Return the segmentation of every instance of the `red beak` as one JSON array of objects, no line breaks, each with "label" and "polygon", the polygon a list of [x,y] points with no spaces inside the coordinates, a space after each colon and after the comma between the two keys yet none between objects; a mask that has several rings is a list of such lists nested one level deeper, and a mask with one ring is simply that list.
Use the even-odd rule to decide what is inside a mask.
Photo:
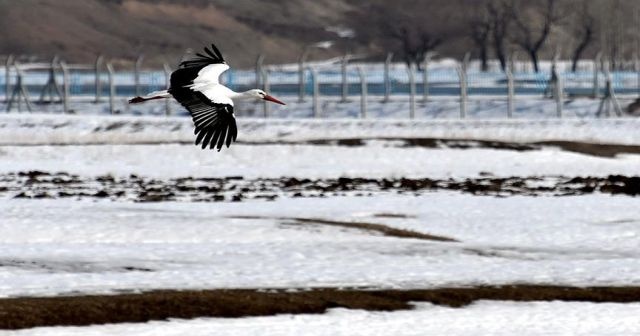
[{"label": "red beak", "polygon": [[269,101],[279,104],[283,105],[287,105],[285,103],[269,95],[265,95],[263,99]]}]

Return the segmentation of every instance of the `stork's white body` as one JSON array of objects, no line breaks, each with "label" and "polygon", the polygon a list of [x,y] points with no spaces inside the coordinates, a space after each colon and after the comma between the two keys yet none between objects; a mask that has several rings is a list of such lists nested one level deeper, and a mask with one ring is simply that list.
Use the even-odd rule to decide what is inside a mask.
[{"label": "stork's white body", "polygon": [[[219,79],[222,73],[223,73],[230,68],[227,64],[213,64],[205,67],[199,71],[197,77],[193,80],[193,84],[185,86],[194,91],[203,93],[210,101],[219,104],[228,104],[232,106],[234,105],[233,99],[244,99],[253,98],[253,95],[248,95],[244,93],[238,93],[221,84],[220,83]],[[142,97],[147,100],[172,97],[168,90],[161,90],[152,92]]]},{"label": "stork's white body", "polygon": [[197,77],[193,80],[193,84],[189,87],[193,90],[201,92],[213,102],[221,104],[229,104],[233,107],[233,99],[242,98],[243,95],[232,90],[221,84],[219,80],[221,74],[228,70],[229,66],[223,63],[221,64],[212,64],[205,67],[199,71]]}]

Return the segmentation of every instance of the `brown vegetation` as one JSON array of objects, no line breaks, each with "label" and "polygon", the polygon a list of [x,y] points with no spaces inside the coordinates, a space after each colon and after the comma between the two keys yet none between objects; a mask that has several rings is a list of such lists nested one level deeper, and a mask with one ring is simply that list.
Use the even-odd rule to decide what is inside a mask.
[{"label": "brown vegetation", "polygon": [[[564,176],[534,177],[492,177],[488,172],[478,178],[452,179],[441,180],[428,178],[370,179],[365,178],[311,179],[284,178],[266,179],[244,179],[240,177],[214,178],[183,178],[162,180],[138,177],[134,175],[126,177],[100,176],[93,178],[83,178],[63,172],[53,174],[37,171],[0,174],[0,197],[7,197],[34,199],[52,198],[130,200],[141,202],[185,201],[194,202],[239,202],[252,199],[274,200],[280,197],[303,198],[338,196],[369,196],[382,193],[391,193],[415,195],[442,190],[448,190],[477,195],[494,196],[524,195],[529,196],[547,195],[552,196],[582,195],[596,193],[619,194],[634,196],[640,195],[640,177],[615,175],[604,177],[570,177]],[[389,236],[442,240],[447,238],[394,229],[371,223],[346,223],[316,219],[293,218],[298,224],[309,223],[348,227],[378,232]],[[540,181],[546,181],[545,186],[540,185]]]},{"label": "brown vegetation", "polygon": [[526,301],[554,301],[614,302],[619,303],[640,302],[640,287],[574,287],[531,285],[506,285],[456,288],[397,290],[335,289],[331,288],[275,290],[231,289],[179,291],[163,290],[134,294],[100,295],[36,298],[18,298],[0,299],[0,329],[20,329],[47,326],[83,326],[97,324],[135,322],[143,322],[173,318],[221,317],[232,318],[281,314],[321,314],[332,308],[364,309],[375,311],[388,311],[412,309],[410,302],[426,302],[453,307],[462,307],[479,300]]}]

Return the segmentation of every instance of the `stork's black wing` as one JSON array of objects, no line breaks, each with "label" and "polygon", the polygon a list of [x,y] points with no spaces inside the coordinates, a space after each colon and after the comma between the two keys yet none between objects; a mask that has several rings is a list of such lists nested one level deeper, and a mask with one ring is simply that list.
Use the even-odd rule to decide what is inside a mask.
[{"label": "stork's black wing", "polygon": [[189,59],[184,61],[180,63],[180,67],[183,68],[195,67],[200,68],[212,64],[219,64],[226,63],[221,53],[215,45],[212,43],[210,48],[205,47],[203,53],[197,53],[194,58]]},{"label": "stork's black wing", "polygon": [[182,88],[171,92],[175,99],[189,111],[195,124],[196,145],[201,145],[204,150],[208,145],[210,149],[217,148],[218,152],[225,144],[228,148],[232,141],[236,141],[237,135],[237,130],[236,121],[233,112],[233,106],[229,104],[222,104],[214,103],[202,93],[198,91],[194,91],[187,88]]}]

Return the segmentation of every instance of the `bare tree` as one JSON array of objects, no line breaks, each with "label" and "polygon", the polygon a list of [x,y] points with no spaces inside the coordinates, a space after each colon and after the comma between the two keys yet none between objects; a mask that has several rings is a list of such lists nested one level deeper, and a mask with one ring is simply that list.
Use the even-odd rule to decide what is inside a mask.
[{"label": "bare tree", "polygon": [[620,69],[622,65],[622,59],[624,56],[625,40],[624,27],[625,23],[623,21],[625,8],[623,6],[621,0],[615,0],[609,8],[608,19],[608,26],[607,38],[609,57],[612,69]]},{"label": "bare tree", "polygon": [[511,16],[508,4],[504,1],[490,1],[487,6],[487,12],[490,25],[493,47],[496,57],[499,61],[502,70],[505,71],[507,66],[507,54],[506,47],[509,28],[511,21]]},{"label": "bare tree", "polygon": [[596,20],[589,10],[589,0],[582,0],[582,9],[576,15],[575,30],[573,35],[577,37],[578,43],[572,54],[572,72],[577,72],[577,65],[587,47],[593,42],[595,36]]},{"label": "bare tree", "polygon": [[492,27],[490,16],[486,7],[482,12],[482,13],[474,15],[469,21],[470,29],[470,36],[476,48],[478,49],[481,62],[481,71],[485,72],[488,71],[488,53]]},{"label": "bare tree", "polygon": [[[515,26],[515,35],[512,41],[526,51],[531,60],[535,72],[539,72],[539,63],[538,56],[539,52],[550,35],[552,27],[560,21],[562,17],[558,11],[558,0],[544,0],[543,6],[525,6],[520,4],[517,0],[513,0],[511,4],[511,12]],[[540,26],[534,22],[536,21],[525,18],[525,14],[527,9],[531,10],[535,8],[537,13],[541,18],[542,24],[540,30],[536,32],[535,27]],[[537,4],[537,1],[532,4]]]},{"label": "bare tree", "polygon": [[400,42],[402,46],[402,52],[405,62],[409,66],[414,63],[418,69],[422,69],[422,62],[426,54],[434,50],[443,43],[444,39],[442,37],[436,36],[426,31],[417,29],[410,32],[408,28],[404,26],[398,29],[390,28],[391,36]]}]

